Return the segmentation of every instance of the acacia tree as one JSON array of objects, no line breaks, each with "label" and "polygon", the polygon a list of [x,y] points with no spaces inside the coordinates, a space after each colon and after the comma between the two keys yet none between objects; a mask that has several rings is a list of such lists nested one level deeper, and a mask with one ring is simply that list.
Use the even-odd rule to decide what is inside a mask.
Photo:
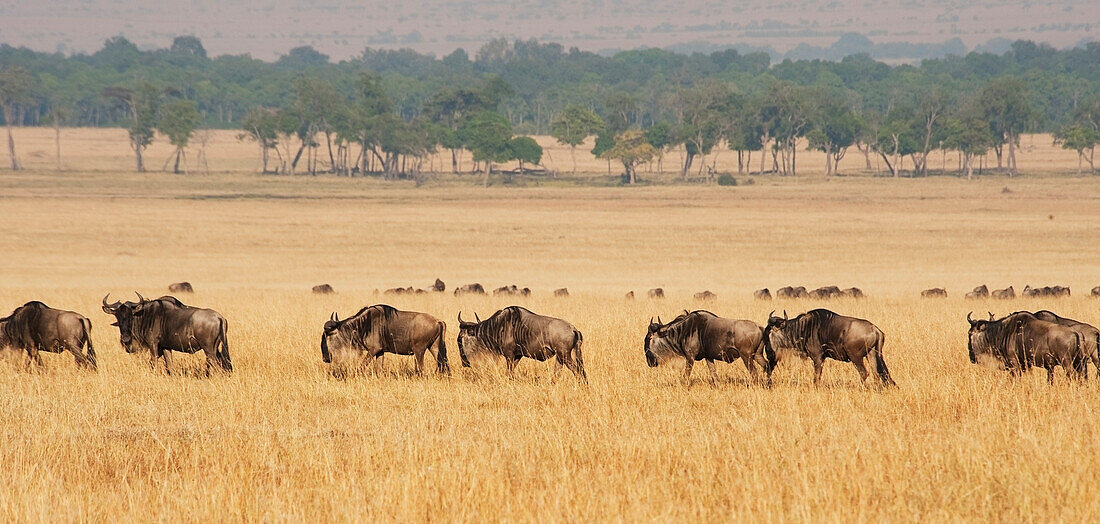
[{"label": "acacia tree", "polygon": [[476,162],[484,162],[485,166],[483,184],[487,188],[493,162],[505,162],[512,159],[509,143],[513,135],[511,124],[500,114],[489,111],[485,111],[472,116],[468,124],[463,130],[463,141],[470,149]]},{"label": "acacia tree", "polygon": [[202,121],[193,101],[177,99],[163,105],[157,127],[160,132],[168,138],[170,143],[175,147],[173,173],[179,174],[182,159],[186,170],[185,150],[197,126]]},{"label": "acacia tree", "polygon": [[636,183],[636,165],[652,160],[656,156],[657,152],[655,148],[647,142],[643,132],[638,130],[627,130],[616,137],[614,145],[600,154],[601,158],[620,160],[631,185]]},{"label": "acacia tree", "polygon": [[597,114],[589,109],[577,105],[573,105],[566,108],[551,124],[551,135],[561,144],[569,146],[573,165],[573,174],[576,174],[577,166],[575,155],[576,147],[584,142],[589,136],[596,135],[604,128],[604,122]]},{"label": "acacia tree", "polygon": [[972,179],[973,171],[973,161],[975,157],[984,155],[993,147],[994,141],[988,125],[975,110],[968,110],[953,118],[948,119],[944,126],[945,130],[943,145],[945,149],[959,151],[962,161],[960,170],[968,179]]},{"label": "acacia tree", "polygon": [[519,169],[521,173],[525,172],[524,164],[527,163],[538,165],[541,161],[543,150],[541,146],[532,138],[527,136],[517,136],[508,141],[508,147],[511,157],[519,162]]},{"label": "acacia tree", "polygon": [[824,152],[826,157],[826,176],[831,176],[837,172],[839,162],[844,156],[849,147],[853,145],[862,131],[863,123],[847,105],[834,101],[826,104],[816,116],[813,129],[806,135],[810,148]]},{"label": "acacia tree", "polygon": [[16,154],[12,129],[22,118],[22,106],[31,101],[31,94],[34,87],[34,77],[22,67],[18,66],[0,69],[0,106],[6,126],[9,152],[12,170],[17,171],[23,169]]},{"label": "acacia tree", "polygon": [[995,140],[994,148],[996,153],[999,169],[1004,167],[1002,160],[1004,146],[1008,145],[1007,168],[1011,177],[1018,174],[1016,163],[1015,152],[1021,134],[1036,117],[1035,111],[1031,108],[1027,94],[1027,88],[1021,80],[1013,77],[1003,77],[990,82],[982,90],[979,96],[979,103],[984,117],[988,122]]},{"label": "acacia tree", "polygon": [[275,173],[279,170],[269,170],[270,151],[275,151],[276,155],[280,154],[278,148],[278,114],[274,109],[256,108],[247,113],[241,121],[241,125],[244,132],[238,135],[238,140],[253,140],[260,146],[261,160],[261,174]]},{"label": "acacia tree", "polygon": [[145,172],[143,157],[144,150],[152,143],[155,135],[158,111],[161,101],[162,92],[150,83],[144,82],[136,89],[131,89],[116,87],[108,88],[103,92],[104,96],[118,100],[126,106],[130,114],[131,123],[128,127],[128,134],[131,147],[135,151],[136,167],[138,172]]},{"label": "acacia tree", "polygon": [[1082,173],[1082,161],[1087,161],[1092,172],[1096,171],[1094,160],[1095,149],[1100,140],[1100,132],[1093,128],[1077,123],[1072,123],[1058,130],[1054,135],[1054,143],[1064,149],[1077,151],[1078,160],[1077,175]]}]

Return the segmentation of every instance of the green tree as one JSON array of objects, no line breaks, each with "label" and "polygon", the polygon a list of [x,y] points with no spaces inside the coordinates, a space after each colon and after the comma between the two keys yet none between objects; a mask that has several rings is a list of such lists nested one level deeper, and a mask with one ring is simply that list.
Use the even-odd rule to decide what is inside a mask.
[{"label": "green tree", "polygon": [[666,150],[672,145],[674,140],[672,127],[666,122],[662,121],[654,124],[644,130],[644,134],[646,141],[654,147],[657,153],[656,157],[658,174],[663,172],[663,157]]},{"label": "green tree", "polygon": [[1054,143],[1064,149],[1077,151],[1078,157],[1078,164],[1077,173],[1081,175],[1082,167],[1082,160],[1088,162],[1091,172],[1095,172],[1094,154],[1096,146],[1100,141],[1100,131],[1089,126],[1077,123],[1072,123],[1061,128],[1054,135]]},{"label": "green tree", "polygon": [[715,146],[723,137],[729,116],[733,111],[730,103],[731,93],[725,83],[709,82],[680,93],[679,98],[681,121],[676,131],[677,142],[684,144],[685,156],[681,171],[681,177],[686,180],[696,157],[709,155]]},{"label": "green tree", "polygon": [[968,179],[972,179],[974,158],[978,156],[984,156],[994,144],[994,139],[988,124],[976,110],[968,110],[955,117],[947,119],[944,126],[945,129],[943,147],[948,150],[959,151],[962,160],[961,171]]},{"label": "green tree", "polygon": [[826,157],[826,177],[837,173],[840,160],[844,157],[849,147],[853,145],[862,130],[863,124],[859,117],[844,103],[836,101],[829,101],[818,113],[813,124],[813,129],[806,135],[810,148],[824,152]]},{"label": "green tree", "polygon": [[279,119],[278,112],[271,109],[257,108],[248,112],[241,121],[243,132],[237,136],[239,140],[251,140],[257,143],[260,148],[261,162],[261,173],[265,174],[277,172],[277,170],[269,170],[270,151],[275,151],[276,155],[279,155],[278,145],[279,131],[278,133]]},{"label": "green tree", "polygon": [[201,122],[201,118],[193,102],[189,100],[177,99],[163,104],[159,120],[157,124],[157,130],[167,137],[170,143],[175,147],[173,173],[180,173],[181,159],[186,169],[185,149],[196,129]]},{"label": "green tree", "polygon": [[614,145],[600,154],[601,158],[620,160],[623,165],[630,184],[636,184],[636,165],[649,161],[655,157],[657,153],[656,149],[650,144],[646,140],[643,132],[638,130],[627,130],[616,137]]},{"label": "green tree", "polygon": [[123,103],[126,107],[130,116],[130,122],[128,128],[128,134],[131,147],[135,151],[136,166],[137,172],[145,172],[143,157],[144,150],[154,141],[159,107],[161,102],[162,92],[149,82],[143,82],[135,89],[131,89],[116,87],[107,88],[103,94],[107,97],[115,99]]},{"label": "green tree", "polygon": [[590,136],[598,134],[604,127],[604,123],[596,113],[586,108],[576,105],[570,105],[551,124],[551,135],[561,144],[569,146],[573,165],[573,173],[576,174],[577,167],[575,155],[576,147],[581,144]]},{"label": "green tree", "polygon": [[22,119],[22,111],[25,105],[31,102],[35,82],[34,78],[27,70],[20,66],[13,66],[0,69],[0,106],[7,129],[8,147],[12,170],[19,171],[22,167],[16,154],[15,143],[12,130],[13,126],[18,124]]},{"label": "green tree", "polygon": [[1018,174],[1015,155],[1016,148],[1019,144],[1019,138],[1022,133],[1037,117],[1029,102],[1027,86],[1019,79],[1014,77],[1003,77],[990,81],[979,94],[979,103],[985,119],[989,122],[995,141],[994,145],[999,169],[1004,167],[1002,160],[1004,144],[1008,146],[1007,167],[1010,177]]},{"label": "green tree", "polygon": [[527,163],[538,165],[541,161],[543,149],[533,138],[526,136],[517,136],[508,141],[508,147],[511,157],[518,161],[520,173],[525,172],[524,164]]},{"label": "green tree", "polygon": [[475,162],[485,162],[483,185],[487,188],[493,162],[505,162],[512,159],[509,143],[513,135],[511,124],[500,114],[489,111],[474,114],[463,131],[463,141],[471,150]]}]

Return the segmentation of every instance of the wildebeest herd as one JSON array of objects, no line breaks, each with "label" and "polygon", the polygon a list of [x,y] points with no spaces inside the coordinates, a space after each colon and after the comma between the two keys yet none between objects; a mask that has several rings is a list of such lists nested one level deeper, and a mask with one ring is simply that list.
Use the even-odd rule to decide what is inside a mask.
[{"label": "wildebeest herd", "polygon": [[[715,362],[742,361],[754,381],[771,386],[773,371],[781,360],[794,355],[813,362],[813,384],[819,384],[825,359],[852,363],[863,382],[873,373],[882,386],[896,386],[883,355],[884,333],[868,320],[842,315],[826,309],[816,309],[794,316],[770,314],[763,326],[749,320],[722,318],[706,310],[685,311],[668,322],[650,319],[642,344],[645,361],[651,367],[676,356],[684,360],[683,378],[689,381],[694,362],[705,361],[713,384],[716,380]],[[1054,368],[1061,365],[1070,379],[1086,378],[1089,361],[1100,370],[1100,329],[1046,310],[1036,312],[1019,311],[1001,318],[975,319],[969,314],[968,352],[971,363],[989,357],[1014,376],[1035,367],[1045,368],[1052,383]],[[332,365],[332,373],[340,378],[387,354],[414,356],[416,373],[422,373],[425,352],[433,354],[439,374],[450,374],[446,340],[446,323],[429,314],[378,304],[362,308],[354,315],[341,320],[334,311],[322,327],[320,350],[323,363]],[[102,299],[102,310],[113,318],[126,353],[147,353],[152,369],[162,360],[166,373],[172,374],[172,352],[205,354],[207,376],[214,370],[232,373],[227,320],[214,310],[188,306],[171,295],[149,300],[137,294],[138,301],[108,302],[109,295]],[[469,353],[486,353],[504,358],[509,378],[520,359],[553,360],[587,385],[582,349],[584,337],[571,323],[514,305],[503,308],[484,320],[475,313],[472,323],[458,315],[457,345],[462,367],[470,367]],[[97,357],[90,338],[91,321],[78,313],[51,308],[39,301],[30,301],[0,320],[0,347],[24,351],[27,365],[42,364],[40,352],[71,353],[79,367],[97,370]],[[803,288],[783,287],[775,294],[781,298],[812,298],[863,297],[858,287],[845,290],[832,286],[808,292]],[[1070,290],[1058,286],[1034,289],[1027,286],[1024,296],[1067,296]],[[528,296],[530,289],[506,286],[496,289],[496,296]],[[457,288],[455,294],[486,294],[480,283]],[[922,291],[922,297],[944,297],[947,292],[939,288]],[[966,295],[990,296],[984,285]],[[695,295],[697,300],[714,300],[710,291]],[[328,284],[314,288],[314,293],[332,293]],[[649,291],[650,298],[663,298],[662,288]],[[771,298],[767,288],[753,294],[758,298]],[[437,279],[433,292],[444,292],[444,284]],[[563,287],[554,296],[569,296]]]}]

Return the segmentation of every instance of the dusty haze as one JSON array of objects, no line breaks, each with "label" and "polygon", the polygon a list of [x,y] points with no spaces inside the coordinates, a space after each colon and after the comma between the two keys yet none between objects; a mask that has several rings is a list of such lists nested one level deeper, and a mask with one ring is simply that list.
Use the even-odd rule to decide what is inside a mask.
[{"label": "dusty haze", "polygon": [[940,0],[839,2],[822,0],[794,2],[687,0],[683,2],[658,2],[637,0],[572,2],[545,0],[535,2],[430,0],[366,3],[328,1],[232,3],[202,0],[158,4],[135,0],[108,0],[19,2],[0,1],[0,42],[44,51],[89,52],[99,49],[106,38],[121,34],[143,47],[165,47],[174,36],[190,34],[200,37],[212,55],[249,53],[258,58],[273,59],[295,46],[310,45],[338,60],[354,56],[368,46],[376,48],[408,48],[442,55],[461,47],[473,52],[491,38],[536,38],[592,51],[648,47],[711,48],[725,45],[768,46],[782,54],[801,44],[827,47],[848,31],[864,34],[877,44],[893,42],[940,43],[957,37],[970,49],[996,39],[1030,39],[1064,48],[1092,37],[1100,26],[1100,4],[1087,0],[1044,2],[986,0],[974,3]]}]

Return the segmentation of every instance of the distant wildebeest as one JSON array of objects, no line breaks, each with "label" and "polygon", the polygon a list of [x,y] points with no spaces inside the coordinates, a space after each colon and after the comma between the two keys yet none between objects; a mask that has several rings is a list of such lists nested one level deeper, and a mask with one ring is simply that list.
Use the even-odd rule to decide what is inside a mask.
[{"label": "distant wildebeest", "polygon": [[401,287],[386,289],[382,294],[389,295],[408,295],[415,294],[416,290],[412,286],[408,287]]},{"label": "distant wildebeest", "polygon": [[647,297],[651,299],[657,299],[664,298],[664,292],[663,288],[652,288],[647,293]]},{"label": "distant wildebeest", "polygon": [[188,282],[181,282],[170,284],[168,288],[169,292],[176,293],[193,293],[193,289],[192,285]]},{"label": "distant wildebeest", "polygon": [[1100,377],[1100,330],[1089,324],[1060,316],[1048,310],[1042,310],[1034,313],[1035,317],[1041,320],[1055,323],[1071,329],[1078,333],[1081,338],[1081,351],[1084,357],[1079,363],[1075,363],[1078,372],[1082,374],[1082,378],[1087,378],[1087,360],[1091,360],[1098,370],[1098,377]]},{"label": "distant wildebeest", "polygon": [[493,291],[493,296],[530,296],[531,292],[530,288],[519,288],[515,285],[510,285],[504,286],[498,288]]},{"label": "distant wildebeest", "polygon": [[971,291],[965,294],[965,299],[983,299],[989,297],[989,291],[987,286],[983,284],[975,288]]},{"label": "distant wildebeest", "polygon": [[835,286],[826,286],[815,289],[809,292],[809,298],[816,299],[828,299],[837,298],[843,296],[843,293],[839,287]]},{"label": "distant wildebeest", "polygon": [[570,296],[569,292],[567,288],[561,288],[554,290],[554,292],[553,293],[555,297],[566,297]]},{"label": "distant wildebeest", "polygon": [[777,351],[792,351],[801,357],[811,359],[814,366],[814,385],[819,384],[825,358],[830,358],[844,362],[852,362],[864,383],[869,374],[863,360],[872,364],[882,384],[888,386],[896,385],[891,377],[883,356],[884,335],[880,329],[867,320],[841,315],[825,309],[815,309],[790,319],[786,315],[779,317],[771,313],[763,334],[764,342],[769,362],[766,370],[770,376],[778,360]]},{"label": "distant wildebeest", "polygon": [[853,287],[842,290],[842,296],[850,298],[859,299],[866,297],[861,289],[856,287]]},{"label": "distant wildebeest", "polygon": [[625,298],[629,300],[633,300],[635,297],[634,291],[629,291],[625,296]]},{"label": "distant wildebeest", "polygon": [[166,373],[171,374],[172,351],[192,354],[202,350],[206,357],[206,371],[208,376],[215,365],[227,372],[233,371],[227,340],[227,321],[217,311],[187,306],[171,295],[148,301],[138,293],[139,302],[116,302],[108,304],[106,295],[102,303],[103,311],[115,317],[120,333],[120,342],[128,354],[140,351],[150,351],[150,366],[155,369],[158,358],[163,358]]},{"label": "distant wildebeest", "polygon": [[656,367],[666,354],[676,355],[685,358],[683,378],[689,381],[694,361],[705,360],[710,371],[711,383],[716,385],[717,377],[715,361],[734,362],[740,357],[755,383],[760,380],[756,364],[767,370],[768,361],[762,342],[763,329],[752,321],[723,318],[707,311],[684,312],[668,323],[650,321],[644,341],[644,353],[648,366]]},{"label": "distant wildebeest", "polygon": [[457,296],[469,294],[483,295],[487,294],[484,288],[480,283],[471,283],[473,284],[468,284],[455,289],[454,291],[454,295]]},{"label": "distant wildebeest", "polygon": [[969,313],[966,318],[970,324],[968,336],[968,349],[970,361],[977,364],[980,356],[987,355],[998,360],[1014,377],[1035,366],[1044,367],[1048,372],[1048,383],[1053,383],[1054,366],[1061,365],[1069,378],[1081,378],[1079,367],[1087,356],[1083,354],[1080,334],[1073,329],[1051,322],[1041,320],[1029,312],[1020,311],[999,319],[982,320],[974,320]]},{"label": "distant wildebeest", "polygon": [[414,356],[416,373],[422,373],[425,352],[430,352],[436,360],[438,373],[449,374],[449,367],[445,340],[446,330],[445,323],[428,314],[410,311],[400,311],[388,305],[379,304],[365,307],[353,316],[342,320],[334,313],[324,325],[321,343],[322,358],[325,363],[335,364],[334,374],[341,376],[370,362],[386,353]]},{"label": "distant wildebeest", "polygon": [[694,300],[699,301],[713,301],[717,299],[717,295],[709,290],[705,290],[705,291],[697,293],[693,295]]},{"label": "distant wildebeest", "polygon": [[582,354],[583,336],[574,326],[564,320],[536,314],[520,306],[509,306],[498,311],[483,321],[475,314],[475,322],[464,322],[459,314],[459,326],[458,345],[463,367],[469,367],[468,354],[472,351],[483,351],[504,356],[509,377],[513,375],[514,368],[520,359],[526,357],[542,362],[552,358],[556,359],[559,369],[564,366],[571,370],[582,382],[587,383]]},{"label": "distant wildebeest", "polygon": [[1100,297],[1100,286],[1097,286],[1091,289],[1091,296],[1096,297]]},{"label": "distant wildebeest", "polygon": [[1048,286],[1033,288],[1027,284],[1020,294],[1025,297],[1048,297],[1057,298],[1070,296],[1070,290],[1068,287],[1058,286]]},{"label": "distant wildebeest", "polygon": [[947,291],[942,288],[930,288],[932,289],[927,289],[921,292],[921,297],[926,298],[947,298],[948,296]]},{"label": "distant wildebeest", "polygon": [[91,324],[87,318],[74,312],[51,308],[39,301],[31,301],[17,308],[8,316],[0,319],[0,349],[8,347],[26,352],[27,358],[27,368],[33,363],[42,366],[40,352],[59,353],[67,351],[73,354],[76,364],[81,367],[97,370],[96,354],[90,338]]},{"label": "distant wildebeest", "polygon": [[1009,286],[1008,288],[999,290],[995,290],[991,293],[991,297],[994,299],[1004,300],[1017,298],[1013,286]]},{"label": "distant wildebeest", "polygon": [[332,286],[328,284],[317,285],[312,287],[312,292],[316,294],[331,294],[335,292]]},{"label": "distant wildebeest", "polygon": [[768,288],[765,288],[758,290],[753,293],[754,298],[760,300],[772,300],[772,296]]},{"label": "distant wildebeest", "polygon": [[789,299],[808,298],[809,294],[804,286],[790,287],[792,286],[786,286],[777,290],[776,294],[776,298],[783,299]]},{"label": "distant wildebeest", "polygon": [[441,279],[437,278],[434,283],[432,287],[432,291],[443,293],[446,289],[446,285]]}]

